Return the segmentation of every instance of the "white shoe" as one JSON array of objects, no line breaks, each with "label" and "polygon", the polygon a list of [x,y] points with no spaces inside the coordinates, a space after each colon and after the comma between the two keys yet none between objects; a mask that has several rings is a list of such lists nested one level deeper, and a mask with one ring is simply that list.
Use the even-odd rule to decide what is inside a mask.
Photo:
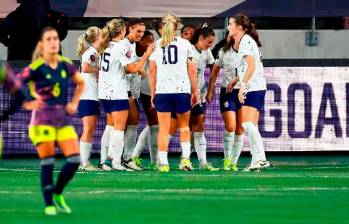
[{"label": "white shoe", "polygon": [[127,161],[124,162],[125,167],[138,171],[140,171],[143,169],[138,166],[137,165],[133,160],[128,160],[130,161],[125,162]]},{"label": "white shoe", "polygon": [[106,164],[99,164],[99,168],[104,171],[110,171],[113,169],[111,167]]},{"label": "white shoe", "polygon": [[258,171],[262,169],[269,168],[271,165],[269,161],[266,161],[260,160],[258,161],[253,164],[252,164],[248,167],[243,170],[245,171]]},{"label": "white shoe", "polygon": [[116,164],[114,165],[113,163],[112,168],[112,170],[119,171],[125,171],[130,172],[134,171],[134,170],[126,168],[126,167],[120,164]]},{"label": "white shoe", "polygon": [[79,169],[83,171],[99,171],[98,167],[95,166],[89,163],[89,164],[84,165],[80,165]]}]

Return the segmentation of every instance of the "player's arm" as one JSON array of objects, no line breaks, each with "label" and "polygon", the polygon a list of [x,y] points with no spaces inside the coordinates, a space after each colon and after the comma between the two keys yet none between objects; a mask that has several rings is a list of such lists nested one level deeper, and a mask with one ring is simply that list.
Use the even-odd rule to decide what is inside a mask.
[{"label": "player's arm", "polygon": [[71,102],[67,104],[66,109],[67,112],[72,115],[76,113],[81,95],[85,87],[85,84],[83,79],[80,73],[76,71],[72,76],[72,80],[77,86],[73,97]]},{"label": "player's arm", "polygon": [[84,73],[92,73],[97,75],[99,71],[99,68],[96,66],[92,66],[88,63],[87,62],[83,62],[81,66],[81,71]]},{"label": "player's arm", "polygon": [[193,57],[188,57],[188,62],[187,64],[188,68],[188,72],[191,84],[192,101],[192,105],[194,106],[196,105],[198,101],[197,90],[197,72],[195,60]]},{"label": "player's arm", "polygon": [[247,64],[247,69],[243,80],[242,81],[242,85],[247,85],[247,84],[249,81],[251,79],[256,67],[254,57],[252,55],[249,55],[245,56],[245,57]]},{"label": "player's arm", "polygon": [[206,98],[206,99],[210,104],[213,98],[215,88],[215,84],[220,70],[220,66],[216,64],[214,64],[212,69],[211,72],[209,81],[209,85],[208,92]]},{"label": "player's arm", "polygon": [[150,85],[151,101],[153,108],[154,106],[155,91],[156,85],[156,75],[157,69],[155,61],[150,61],[149,64],[149,81]]},{"label": "player's arm", "polygon": [[126,73],[137,73],[142,69],[143,69],[145,64],[152,53],[154,52],[156,44],[155,46],[154,42],[153,44],[149,45],[147,49],[147,50],[139,61],[129,64],[125,66]]}]

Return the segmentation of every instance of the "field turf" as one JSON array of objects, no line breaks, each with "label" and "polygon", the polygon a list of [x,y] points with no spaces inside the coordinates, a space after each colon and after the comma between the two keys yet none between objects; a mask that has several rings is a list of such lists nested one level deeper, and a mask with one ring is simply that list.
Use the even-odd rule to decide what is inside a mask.
[{"label": "field turf", "polygon": [[[75,223],[115,223],[126,224],[147,223],[158,224],[174,223],[178,224],[231,223],[318,223],[349,223],[349,155],[345,156],[281,156],[274,156],[269,159],[277,166],[261,172],[205,172],[197,171],[184,173],[175,169],[179,159],[171,158],[172,169],[170,173],[164,174],[152,171],[146,171],[130,173],[110,172],[79,172],[71,183],[66,189],[65,195],[74,212],[70,215],[60,214],[55,217],[44,217],[43,212],[43,203],[39,186],[39,172],[38,167],[39,161],[35,159],[4,159],[0,161],[0,224],[17,223],[25,224],[38,223],[57,223],[62,224]],[[214,164],[221,166],[220,158],[214,157],[208,157]],[[245,167],[250,157],[243,157],[241,167]],[[58,160],[56,168],[60,168],[64,160]]]}]

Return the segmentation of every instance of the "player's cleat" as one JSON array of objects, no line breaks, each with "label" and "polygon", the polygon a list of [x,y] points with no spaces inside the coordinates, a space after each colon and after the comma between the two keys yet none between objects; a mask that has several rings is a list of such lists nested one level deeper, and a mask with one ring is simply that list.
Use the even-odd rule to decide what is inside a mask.
[{"label": "player's cleat", "polygon": [[148,168],[150,170],[154,170],[154,171],[159,169],[159,165],[156,163],[151,163]]},{"label": "player's cleat", "polygon": [[124,171],[131,172],[135,170],[131,169],[130,169],[120,164],[116,164],[118,165],[113,165],[112,168],[112,170],[119,171]]},{"label": "player's cleat", "polygon": [[238,170],[237,164],[231,163],[230,168],[231,171],[237,172]]},{"label": "player's cleat", "polygon": [[200,165],[200,170],[207,171],[219,171],[219,168],[213,167],[212,164],[208,163],[207,163],[203,165]]},{"label": "player's cleat", "polygon": [[130,161],[125,161],[124,160],[123,165],[128,168],[133,170],[140,171],[143,169],[138,166],[137,165],[133,160],[128,160]]},{"label": "player's cleat", "polygon": [[231,169],[231,167],[232,163],[230,158],[227,158],[223,160],[223,170],[226,171],[230,171]]},{"label": "player's cleat", "polygon": [[83,171],[99,171],[98,167],[95,166],[91,164],[88,164],[84,165],[80,165],[79,169]]},{"label": "player's cleat", "polygon": [[271,165],[269,161],[266,161],[260,160],[258,161],[253,164],[252,164],[248,167],[243,170],[245,171],[258,171],[262,169],[269,168]]},{"label": "player's cleat", "polygon": [[166,173],[170,171],[169,165],[160,165],[158,169],[160,171],[158,172]]},{"label": "player's cleat", "polygon": [[104,163],[103,164],[99,164],[98,167],[100,169],[104,171],[111,171],[112,169],[110,166]]},{"label": "player's cleat", "polygon": [[73,212],[72,211],[70,207],[69,207],[65,201],[65,200],[62,194],[56,195],[58,194],[53,194],[53,201],[58,211],[61,212],[69,214]]},{"label": "player's cleat", "polygon": [[143,160],[142,159],[138,157],[135,157],[132,159],[135,164],[139,167],[141,168],[144,166],[142,164]]},{"label": "player's cleat", "polygon": [[183,158],[180,163],[179,168],[180,170],[187,171],[192,171],[193,169],[193,168],[192,164],[189,159]]},{"label": "player's cleat", "polygon": [[56,216],[57,214],[57,208],[54,206],[53,205],[45,207],[44,211],[45,215],[50,216]]}]

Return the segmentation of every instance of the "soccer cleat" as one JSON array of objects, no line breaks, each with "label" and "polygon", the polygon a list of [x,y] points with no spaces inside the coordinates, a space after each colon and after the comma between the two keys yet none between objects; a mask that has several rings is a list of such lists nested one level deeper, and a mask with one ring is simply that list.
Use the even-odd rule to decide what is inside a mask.
[{"label": "soccer cleat", "polygon": [[223,170],[228,171],[232,170],[231,169],[231,167],[232,163],[230,158],[225,158],[223,161]]},{"label": "soccer cleat", "polygon": [[124,160],[123,165],[128,168],[133,170],[140,171],[143,169],[138,166],[137,165],[133,160],[128,160],[130,161],[125,161]]},{"label": "soccer cleat", "polygon": [[83,171],[99,171],[98,167],[95,166],[89,163],[89,164],[84,165],[80,165],[79,169]]},{"label": "soccer cleat", "polygon": [[213,164],[207,163],[203,165],[200,165],[200,170],[207,171],[219,171],[219,168],[216,168],[211,165]]},{"label": "soccer cleat", "polygon": [[159,169],[159,165],[156,163],[151,163],[148,168],[150,170],[154,170],[154,171]]},{"label": "soccer cleat", "polygon": [[110,166],[104,163],[103,164],[99,164],[98,167],[100,169],[104,171],[111,171],[112,169]]},{"label": "soccer cleat", "polygon": [[252,164],[248,167],[243,170],[245,171],[258,171],[262,169],[269,168],[271,165],[269,161],[266,161],[260,160]]},{"label": "soccer cleat", "polygon": [[138,157],[135,157],[132,159],[135,164],[139,167],[141,168],[144,166],[142,164],[143,160],[142,159]]},{"label": "soccer cleat", "polygon": [[53,205],[45,207],[44,211],[45,215],[50,216],[56,216],[57,214],[57,208],[54,206]]},{"label": "soccer cleat", "polygon": [[169,165],[160,165],[158,169],[161,173],[166,173],[170,171]]},{"label": "soccer cleat", "polygon": [[189,159],[183,158],[180,163],[179,168],[180,170],[187,171],[192,171],[193,169],[192,164]]},{"label": "soccer cleat", "polygon": [[53,194],[53,201],[58,211],[61,212],[69,214],[72,212],[71,208],[69,207],[65,201],[65,200],[62,194]]},{"label": "soccer cleat", "polygon": [[112,166],[112,170],[119,171],[124,171],[131,172],[135,170],[131,169],[130,169],[120,164],[117,164]]},{"label": "soccer cleat", "polygon": [[231,171],[237,172],[238,171],[237,164],[231,163],[230,168]]}]

